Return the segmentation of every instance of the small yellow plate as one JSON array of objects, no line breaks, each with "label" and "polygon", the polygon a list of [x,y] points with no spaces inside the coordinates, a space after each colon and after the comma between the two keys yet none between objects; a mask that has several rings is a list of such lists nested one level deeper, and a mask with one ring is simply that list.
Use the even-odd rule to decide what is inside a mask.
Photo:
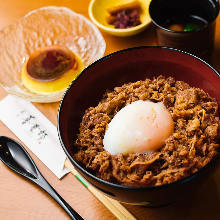
[{"label": "small yellow plate", "polygon": [[127,36],[131,36],[139,33],[145,29],[151,21],[149,14],[149,8],[150,0],[139,0],[141,9],[140,16],[141,24],[131,28],[123,29],[118,29],[114,28],[114,26],[110,24],[108,24],[106,19],[109,15],[107,9],[116,6],[131,2],[131,0],[91,0],[90,4],[89,5],[89,15],[92,21],[102,30],[110,34],[117,36],[123,37]]}]

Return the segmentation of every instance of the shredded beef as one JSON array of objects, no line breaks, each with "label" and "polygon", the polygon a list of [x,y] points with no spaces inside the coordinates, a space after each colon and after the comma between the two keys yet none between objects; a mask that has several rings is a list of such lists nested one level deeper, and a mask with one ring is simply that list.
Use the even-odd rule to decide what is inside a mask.
[{"label": "shredded beef", "polygon": [[[215,99],[211,97],[201,89],[190,87],[187,83],[180,81],[176,81],[172,77],[167,78],[160,76],[152,80],[148,79],[126,84],[120,87],[116,87],[113,91],[109,91],[104,94],[103,98],[96,107],[91,107],[86,110],[81,122],[78,137],[74,144],[76,151],[73,157],[87,169],[98,177],[111,182],[127,185],[135,185],[156,186],[173,182],[188,176],[196,172],[203,167],[218,153],[219,147],[219,127],[218,105]],[[103,149],[103,141],[104,135],[109,123],[117,112],[126,105],[137,100],[149,100],[155,102],[162,102],[170,112],[174,121],[174,132],[159,150],[145,153],[135,153],[112,155]]]}]

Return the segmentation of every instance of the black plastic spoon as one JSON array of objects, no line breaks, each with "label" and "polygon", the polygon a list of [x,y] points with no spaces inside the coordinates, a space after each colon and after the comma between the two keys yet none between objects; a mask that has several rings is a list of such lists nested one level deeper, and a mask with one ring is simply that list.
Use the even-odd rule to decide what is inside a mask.
[{"label": "black plastic spoon", "polygon": [[33,160],[23,146],[16,141],[8,137],[2,136],[0,136],[0,159],[4,164],[17,173],[30,180],[39,186],[47,192],[67,213],[71,218],[71,219],[78,220],[83,220],[83,218],[62,198],[46,180],[42,175],[36,166]]}]

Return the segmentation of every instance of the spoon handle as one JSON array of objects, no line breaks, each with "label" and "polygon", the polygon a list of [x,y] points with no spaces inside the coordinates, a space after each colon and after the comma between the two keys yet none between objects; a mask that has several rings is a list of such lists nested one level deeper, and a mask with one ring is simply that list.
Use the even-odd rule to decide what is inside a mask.
[{"label": "spoon handle", "polygon": [[67,213],[73,220],[83,220],[83,218],[63,199],[47,181],[43,176],[38,169],[36,165],[31,157],[22,145],[16,141],[10,138],[4,136],[0,136],[0,160],[13,171],[30,180],[47,192]]},{"label": "spoon handle", "polygon": [[35,182],[34,178],[32,181],[43,189],[59,204],[67,213],[71,218],[71,219],[76,220],[83,220],[83,218],[64,200],[55,190],[47,181],[42,175],[39,175],[39,177]]}]

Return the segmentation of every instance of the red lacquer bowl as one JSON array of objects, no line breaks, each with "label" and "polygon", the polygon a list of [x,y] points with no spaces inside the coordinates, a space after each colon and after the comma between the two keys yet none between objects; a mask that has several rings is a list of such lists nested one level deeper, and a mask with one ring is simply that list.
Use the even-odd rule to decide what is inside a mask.
[{"label": "red lacquer bowl", "polygon": [[209,174],[213,172],[217,160],[220,156],[215,157],[211,162],[198,172],[182,180],[166,185],[154,187],[137,187],[125,186],[111,183],[98,178],[89,172],[72,158],[72,154],[74,150],[73,144],[79,130],[79,126],[83,115],[86,109],[91,106],[96,106],[101,98],[106,89],[113,89],[114,87],[123,85],[124,83],[133,82],[147,78],[152,78],[161,74],[167,77],[172,75],[177,80],[182,80],[193,86],[201,88],[217,99],[219,105],[220,103],[220,76],[218,72],[206,62],[190,54],[174,49],[162,47],[139,47],[124,50],[111,54],[97,61],[85,69],[71,85],[65,94],[61,103],[58,115],[58,130],[60,141],[66,154],[74,166],[83,177],[90,183],[107,195],[120,201],[128,203],[152,206],[157,206],[171,203],[193,191],[201,182],[206,179]]}]

